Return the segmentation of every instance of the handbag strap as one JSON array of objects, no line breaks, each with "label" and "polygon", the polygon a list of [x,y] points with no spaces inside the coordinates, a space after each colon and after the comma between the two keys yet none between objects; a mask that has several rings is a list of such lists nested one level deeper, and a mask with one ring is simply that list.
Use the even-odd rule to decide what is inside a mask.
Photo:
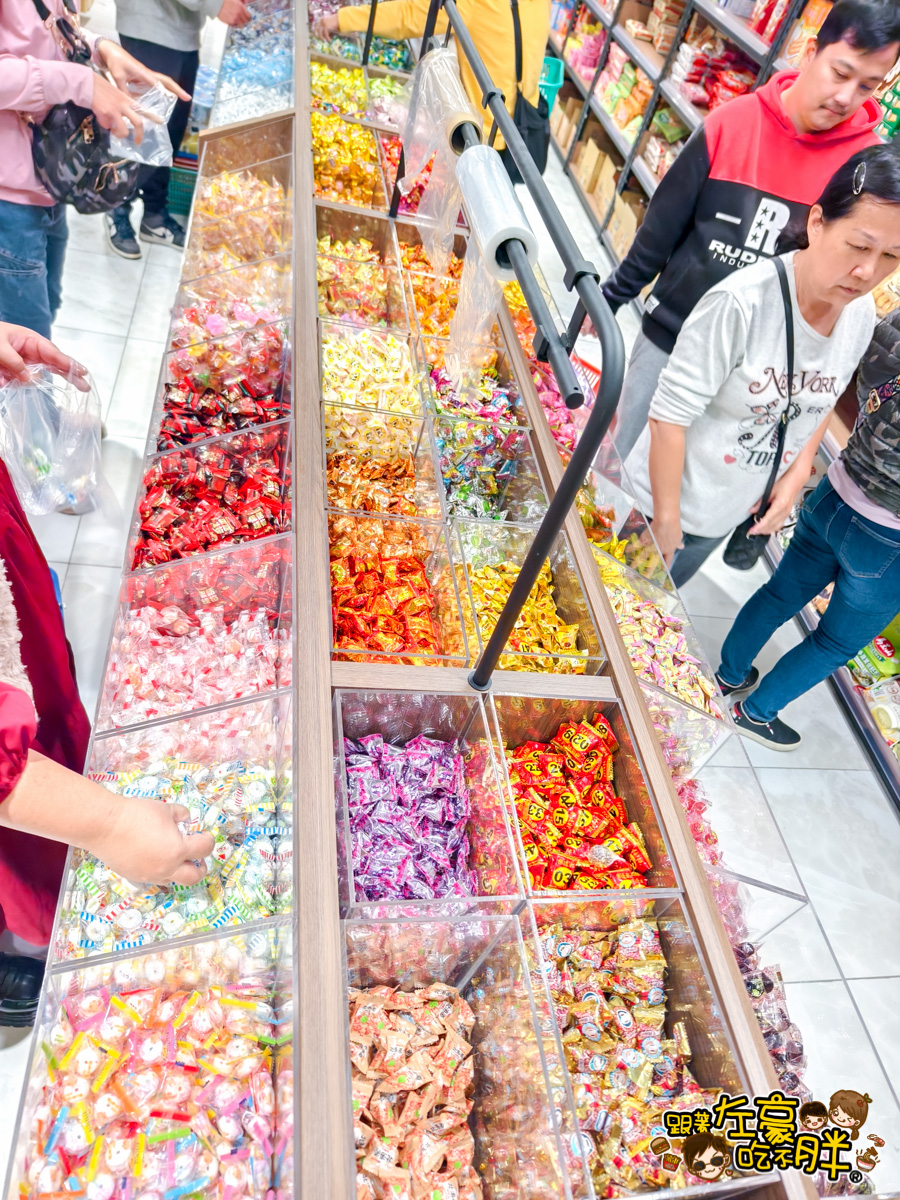
[{"label": "handbag strap", "polygon": [[792,405],[792,396],[794,372],[794,330],[793,309],[789,282],[784,262],[779,256],[772,260],[778,274],[784,308],[787,346],[787,403],[779,421],[775,458],[757,513],[758,518],[764,514],[767,508],[771,493],[777,479],[783,453]]},{"label": "handbag strap", "polygon": [[512,12],[515,50],[515,65],[516,73],[517,91],[519,90],[522,79],[522,43],[521,28],[518,4],[518,0],[510,0]]}]

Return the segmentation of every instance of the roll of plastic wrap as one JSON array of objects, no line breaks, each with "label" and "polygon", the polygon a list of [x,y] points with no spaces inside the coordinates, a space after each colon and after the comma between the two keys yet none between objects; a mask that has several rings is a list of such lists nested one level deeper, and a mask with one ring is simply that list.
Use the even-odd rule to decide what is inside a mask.
[{"label": "roll of plastic wrap", "polygon": [[505,282],[516,279],[514,271],[504,262],[498,261],[498,252],[503,243],[515,237],[524,245],[530,262],[536,266],[538,258],[538,242],[529,224],[498,152],[489,146],[481,145],[466,151],[457,161],[457,174],[470,227],[489,271],[498,280]]},{"label": "roll of plastic wrap", "polygon": [[472,110],[461,109],[452,113],[444,122],[444,127],[447,139],[454,151],[458,155],[462,154],[464,146],[462,139],[457,137],[458,131],[462,125],[467,124],[471,125],[478,131],[479,139],[483,138],[483,133],[480,122],[476,118],[474,120]]}]

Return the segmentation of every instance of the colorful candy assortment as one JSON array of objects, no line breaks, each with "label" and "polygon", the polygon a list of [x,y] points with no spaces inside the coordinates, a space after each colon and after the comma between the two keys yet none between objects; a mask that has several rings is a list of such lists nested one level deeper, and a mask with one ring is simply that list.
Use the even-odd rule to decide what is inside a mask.
[{"label": "colorful candy assortment", "polygon": [[[355,257],[332,257],[320,252],[317,262],[317,277],[320,315],[333,317],[343,322],[372,327],[394,327],[406,331],[408,324],[400,276],[396,268],[381,263],[373,250],[366,260],[357,252],[365,247],[358,246]],[[343,248],[339,243],[335,251]]]},{"label": "colorful candy assortment", "polygon": [[345,122],[335,115],[313,111],[311,117],[315,195],[344,204],[386,210],[387,202],[375,138],[372,132],[360,126]]},{"label": "colorful candy assortment", "polygon": [[367,93],[365,80],[362,69],[345,67],[336,68],[313,60],[310,65],[311,102],[314,109],[346,116],[358,116],[365,112],[367,104]]},{"label": "colorful candy assortment", "polygon": [[82,851],[78,851],[58,934],[59,951],[68,957],[130,949],[206,930],[213,930],[278,913],[290,912],[293,899],[291,797],[284,798],[273,768],[237,760],[208,766],[168,758],[129,770],[90,772],[90,777],[113,793],[181,804],[190,810],[187,832],[209,831],[216,846],[208,862],[209,874],[197,886],[134,886]]},{"label": "colorful candy assortment", "polygon": [[165,450],[207,438],[271,422],[289,416],[289,402],[279,385],[278,390],[255,394],[250,380],[242,379],[219,391],[209,388],[194,390],[187,384],[168,383],[164,385],[162,418],[157,436],[157,450]]},{"label": "colorful candy assortment", "polygon": [[210,389],[219,393],[235,385],[246,387],[254,396],[276,390],[282,379],[287,343],[285,326],[281,323],[234,331],[214,340],[186,345],[174,351],[168,358],[168,368],[176,383],[185,383],[194,393]]},{"label": "colorful candy assortment", "polygon": [[22,1128],[27,1141],[20,1195],[33,1200],[52,1194],[80,1194],[103,1200],[136,1192],[219,1200],[224,1195],[264,1200],[270,1190],[288,1184],[293,1129],[290,997],[276,970],[275,936],[259,931],[248,936],[190,946],[133,959],[124,958],[74,977],[49,1026],[32,1083],[38,1094],[33,1120]]},{"label": "colorful candy assortment", "polygon": [[401,747],[388,744],[378,735],[368,735],[355,742],[344,739],[350,840],[356,896],[357,900],[424,899],[478,894],[476,876],[469,866],[470,843],[466,829],[471,813],[462,755],[457,746],[420,735]]},{"label": "colorful candy assortment", "polygon": [[292,228],[290,198],[280,181],[271,182],[251,168],[237,172],[227,172],[199,181],[195,197],[191,238],[186,249],[182,275],[187,279],[203,276],[274,256],[291,248]]},{"label": "colorful candy assortment", "polygon": [[614,757],[619,742],[605,718],[598,712],[592,721],[563,723],[550,743],[529,741],[507,753],[508,771],[530,883],[535,891],[646,887],[651,865],[640,826],[629,821],[625,805],[614,789]]},{"label": "colorful candy assortment", "polygon": [[132,569],[153,566],[206,551],[220,545],[236,544],[279,533],[290,527],[291,505],[287,431],[283,425],[234,435],[190,449],[162,454],[147,468],[142,481],[143,494],[138,506],[140,524],[132,555]]},{"label": "colorful candy assortment", "polygon": [[437,413],[450,416],[467,416],[499,424],[517,425],[524,421],[517,388],[513,379],[502,385],[495,367],[482,368],[465,386],[455,388],[451,379],[442,368],[434,366],[430,372],[432,402]]},{"label": "colorful candy assortment", "polygon": [[357,1165],[357,1194],[366,1199],[384,1195],[450,1197],[456,1200],[480,1200],[484,1193],[474,1166],[475,1143],[467,1122],[474,1088],[475,1063],[470,1039],[476,1016],[454,988],[442,983],[435,983],[413,992],[382,986],[350,991],[349,1016],[352,1102]]},{"label": "colorful candy assortment", "polygon": [[[543,963],[533,962],[532,978],[535,989],[548,988],[575,1096],[575,1108],[597,1196],[624,1195],[646,1189],[679,1188],[691,1183],[680,1160],[664,1170],[661,1155],[669,1148],[663,1116],[667,1108],[679,1111],[713,1105],[719,1092],[700,1088],[689,1070],[691,1051],[684,1020],[675,1021],[667,1035],[666,965],[655,920],[640,917],[608,931],[590,931],[564,919],[541,929],[540,944]],[[551,1049],[551,1086],[561,1087],[560,1065]]]}]

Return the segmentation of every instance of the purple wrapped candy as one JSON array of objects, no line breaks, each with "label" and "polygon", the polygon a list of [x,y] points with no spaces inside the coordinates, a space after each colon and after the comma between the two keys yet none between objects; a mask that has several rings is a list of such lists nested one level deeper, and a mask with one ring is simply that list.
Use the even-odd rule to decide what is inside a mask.
[{"label": "purple wrapped candy", "polygon": [[401,748],[384,742],[380,735],[369,735],[354,742],[344,739],[351,845],[357,899],[371,901],[454,897],[476,895],[476,876],[468,865],[470,846],[466,826],[470,816],[470,800],[465,778],[463,758],[457,745],[419,735]]}]

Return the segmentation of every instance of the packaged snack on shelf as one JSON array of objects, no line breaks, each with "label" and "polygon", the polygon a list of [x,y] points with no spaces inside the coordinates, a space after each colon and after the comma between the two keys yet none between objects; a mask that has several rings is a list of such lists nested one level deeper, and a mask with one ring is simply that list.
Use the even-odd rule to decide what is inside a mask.
[{"label": "packaged snack on shelf", "polygon": [[[599,669],[602,653],[567,539],[559,534],[514,627],[498,665],[501,670],[547,671],[558,674],[593,674]],[[458,572],[463,610],[473,655],[487,643],[532,541],[534,530],[526,526],[458,520],[457,525],[465,569]]]},{"label": "packaged snack on shelf", "polygon": [[292,1161],[293,1117],[290,1093],[283,1088],[290,1072],[292,1031],[291,927],[271,923],[246,933],[87,966],[48,978],[41,1019],[42,1037],[35,1039],[12,1174],[23,1199],[72,1190],[108,1198],[133,1189],[160,1193],[188,1185],[192,1195],[213,1200],[226,1188],[254,1200],[265,1200],[276,1180],[276,1163]]},{"label": "packaged snack on shelf", "polygon": [[386,212],[388,204],[375,136],[369,129],[343,121],[335,115],[313,111],[310,117],[312,140],[315,195],[339,203]]},{"label": "packaged snack on shelf", "polygon": [[212,439],[194,447],[173,449],[152,459],[144,473],[138,498],[130,560],[131,571],[199,554],[221,546],[255,540],[285,531],[291,523],[290,423],[281,422]]},{"label": "packaged snack on shelf", "polygon": [[898,616],[885,630],[870,643],[864,647],[849,661],[848,665],[858,683],[866,687],[885,679],[900,675],[900,616]]},{"label": "packaged snack on shelf", "polygon": [[440,524],[392,517],[368,517],[331,513],[327,514],[331,579],[334,656],[343,660],[367,662],[399,662],[414,665],[465,665],[468,654],[460,611],[455,570],[455,553],[451,552],[449,531]]},{"label": "packaged snack on shelf", "polygon": [[790,67],[798,67],[810,39],[816,37],[833,5],[832,0],[808,0],[789,35],[782,51],[783,55]]},{"label": "packaged snack on shelf", "polygon": [[611,901],[607,904],[534,902],[537,952],[527,940],[533,987],[546,1036],[545,1047],[553,1096],[571,1095],[595,1192],[599,1196],[696,1187],[698,1182],[678,1153],[673,1155],[663,1114],[713,1106],[722,1089],[730,1093],[741,1086],[725,1028],[679,901]]},{"label": "packaged snack on shelf", "polygon": [[[602,710],[582,705],[582,712],[554,728],[551,739],[529,738],[512,748],[509,726],[516,723],[507,697],[496,698],[500,736],[506,746],[506,766],[528,882],[532,892],[592,892],[658,886],[672,875],[664,852],[657,871],[640,822],[630,815],[637,809],[649,815],[655,849],[660,841],[659,824],[648,801],[629,738],[623,755],[619,755],[619,741]],[[622,776],[625,786],[637,784],[638,795],[627,808],[617,789],[616,768],[618,760],[630,760]]]},{"label": "packaged snack on shelf", "polygon": [[176,715],[289,685],[292,678],[290,631],[291,617],[291,539],[277,538],[167,565],[124,578],[115,619],[95,728],[99,731]]},{"label": "packaged snack on shelf", "polygon": [[309,65],[312,108],[324,112],[353,117],[363,115],[367,106],[367,86],[362,68],[336,67],[313,59]]},{"label": "packaged snack on shelf", "polygon": [[896,749],[900,744],[900,679],[892,677],[873,684],[863,690],[863,696],[881,733],[888,745],[894,748],[900,758],[900,753]]},{"label": "packaged snack on shelf", "polygon": [[565,50],[565,56],[569,66],[585,81],[589,83],[592,79],[608,36],[605,26],[585,4],[579,8],[577,17],[569,35]]},{"label": "packaged snack on shelf", "polygon": [[[371,436],[364,443],[354,428],[346,438],[341,429],[346,413],[328,413],[335,421],[326,421],[325,475],[328,507],[359,512],[378,512],[440,520],[444,514],[428,423],[423,419],[408,418],[408,436],[401,447],[393,446],[400,430],[387,414],[369,413],[371,420]],[[379,431],[375,422],[382,418],[383,428]]]},{"label": "packaged snack on shelf", "polygon": [[[371,1196],[380,1183],[396,1184],[399,1194],[446,1195],[466,1200],[527,1194],[530,1200],[550,1200],[571,1194],[568,1167],[557,1131],[558,1116],[548,1098],[541,1041],[535,1023],[520,930],[514,918],[486,914],[454,920],[350,921],[345,924],[349,994],[349,1079],[357,1162],[357,1179]],[[406,1037],[412,1021],[429,1032],[416,1041]],[[462,996],[452,982],[465,988]]]},{"label": "packaged snack on shelf", "polygon": [[667,107],[659,107],[655,113],[650,126],[652,132],[665,140],[670,145],[688,137],[690,132],[673,110]]},{"label": "packaged snack on shelf", "polygon": [[188,830],[211,832],[216,842],[205,879],[193,886],[154,886],[124,880],[84,851],[72,850],[56,931],[54,953],[57,960],[88,957],[137,947],[292,911],[293,890],[290,700],[286,696],[219,709],[215,712],[94,740],[88,776],[113,793],[184,805],[190,812]]},{"label": "packaged snack on shelf", "polygon": [[648,27],[642,21],[635,19],[630,19],[625,22],[626,31],[636,40],[641,41],[652,42],[652,35]]},{"label": "packaged snack on shelf", "polygon": [[359,407],[413,415],[422,414],[420,378],[408,340],[387,332],[320,321],[320,339],[322,398],[324,405],[349,404]]},{"label": "packaged snack on shelf", "polygon": [[513,897],[522,894],[502,791],[495,771],[483,709],[475,698],[430,694],[338,692],[335,698],[335,734],[338,751],[338,854],[343,903],[366,906],[365,912],[390,914],[382,904],[455,899],[480,896]]},{"label": "packaged snack on shelf", "polygon": [[508,520],[521,523],[538,523],[546,511],[547,502],[528,431],[520,427],[509,428],[489,421],[438,416],[432,420],[448,515],[475,519]]}]

